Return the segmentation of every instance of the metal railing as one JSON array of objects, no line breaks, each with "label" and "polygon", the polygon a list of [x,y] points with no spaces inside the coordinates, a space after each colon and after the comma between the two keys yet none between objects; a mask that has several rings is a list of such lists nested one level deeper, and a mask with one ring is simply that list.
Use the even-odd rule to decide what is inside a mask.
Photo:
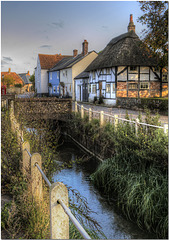
[{"label": "metal railing", "polygon": [[[109,122],[114,123],[117,127],[118,122],[127,122],[131,124],[135,124],[136,133],[138,129],[138,126],[145,126],[147,132],[147,128],[151,127],[154,128],[163,129],[164,133],[167,134],[168,132],[168,124],[164,124],[163,126],[158,126],[142,122],[139,122],[139,119],[133,120],[122,118],[117,115],[113,115],[106,113],[105,113],[102,111],[95,111],[90,108],[86,108],[76,102],[75,103],[75,112],[80,112],[83,119],[84,115],[84,111],[85,109],[85,113],[88,114],[89,118],[89,121],[93,118],[101,119],[100,120],[102,126],[106,120],[106,117],[108,117]],[[77,108],[76,106],[77,104]]]}]

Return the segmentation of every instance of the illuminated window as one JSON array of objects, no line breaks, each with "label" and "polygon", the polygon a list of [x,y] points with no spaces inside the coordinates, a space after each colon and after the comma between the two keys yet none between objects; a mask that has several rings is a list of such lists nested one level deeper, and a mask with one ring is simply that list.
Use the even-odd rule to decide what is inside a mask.
[{"label": "illuminated window", "polygon": [[95,94],[96,94],[96,84],[93,84],[92,87],[92,93]]},{"label": "illuminated window", "polygon": [[149,83],[147,82],[145,83],[140,83],[140,89],[149,89]]},{"label": "illuminated window", "polygon": [[106,84],[106,93],[110,93],[110,84]]},{"label": "illuminated window", "polygon": [[129,83],[128,88],[129,89],[137,89],[138,88],[138,84],[136,83]]}]

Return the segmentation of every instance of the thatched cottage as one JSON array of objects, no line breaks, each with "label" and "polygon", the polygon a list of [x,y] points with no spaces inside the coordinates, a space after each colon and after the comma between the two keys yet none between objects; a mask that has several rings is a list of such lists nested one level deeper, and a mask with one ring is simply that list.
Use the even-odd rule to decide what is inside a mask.
[{"label": "thatched cottage", "polygon": [[136,98],[159,97],[168,97],[168,88],[167,77],[162,78],[162,71],[157,70],[158,64],[156,59],[152,58],[150,52],[145,49],[142,42],[136,34],[132,15],[130,15],[130,22],[128,26],[128,32],[112,39],[104,49],[98,56],[89,66],[85,71],[89,72],[89,101],[93,101],[95,96],[104,98],[104,102],[107,104],[115,105],[118,98]]}]

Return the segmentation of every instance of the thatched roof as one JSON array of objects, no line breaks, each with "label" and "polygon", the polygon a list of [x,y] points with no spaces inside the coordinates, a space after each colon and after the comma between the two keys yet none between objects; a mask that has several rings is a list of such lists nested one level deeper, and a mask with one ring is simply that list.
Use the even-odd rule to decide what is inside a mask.
[{"label": "thatched roof", "polygon": [[156,60],[151,57],[150,53],[148,53],[143,46],[142,42],[139,38],[134,31],[131,31],[112,39],[105,48],[91,64],[89,65],[85,71],[91,71],[93,70],[105,68],[117,66],[156,66],[157,64]]}]

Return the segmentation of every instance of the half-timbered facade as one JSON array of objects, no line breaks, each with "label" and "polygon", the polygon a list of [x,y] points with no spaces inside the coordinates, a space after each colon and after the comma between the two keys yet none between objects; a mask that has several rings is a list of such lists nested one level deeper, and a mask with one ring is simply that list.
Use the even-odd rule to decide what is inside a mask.
[{"label": "half-timbered facade", "polygon": [[162,75],[162,71],[158,70],[158,63],[156,59],[152,58],[150,53],[146,51],[141,41],[135,32],[135,24],[134,26],[132,15],[130,15],[130,22],[128,28],[128,32],[117,37],[112,39],[105,48],[86,70],[89,72],[89,101],[93,101],[95,96],[104,98],[104,103],[114,105],[116,104],[116,100],[121,97],[128,98],[163,97],[168,97],[168,88],[167,77]]}]

